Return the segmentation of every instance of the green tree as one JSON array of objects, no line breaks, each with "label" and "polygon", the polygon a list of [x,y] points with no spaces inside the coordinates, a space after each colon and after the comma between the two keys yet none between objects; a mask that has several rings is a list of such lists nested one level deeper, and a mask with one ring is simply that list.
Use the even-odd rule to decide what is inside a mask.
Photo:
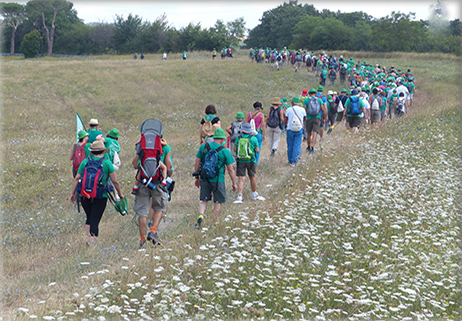
[{"label": "green tree", "polygon": [[10,26],[12,30],[11,38],[10,53],[12,57],[15,52],[15,40],[16,32],[18,27],[23,21],[25,14],[25,8],[23,5],[15,3],[0,3],[0,13],[3,17],[5,22]]},{"label": "green tree", "polygon": [[117,51],[126,53],[130,52],[137,51],[137,38],[147,25],[142,23],[142,18],[137,15],[132,16],[131,12],[125,21],[122,15],[116,15],[116,18],[114,22],[114,40]]},{"label": "green tree", "polygon": [[345,47],[337,49],[344,49],[354,51],[367,51],[371,50],[373,41],[372,34],[372,28],[370,24],[365,20],[361,20],[356,23],[353,27],[347,27],[350,34],[349,39]]},{"label": "green tree", "polygon": [[32,21],[34,14],[39,14],[43,28],[44,28],[46,33],[47,51],[47,55],[51,56],[53,53],[53,47],[57,22],[57,16],[61,13],[65,16],[73,15],[76,16],[76,12],[72,9],[74,4],[65,0],[30,0],[26,6],[26,10]]},{"label": "green tree", "polygon": [[34,30],[29,33],[25,35],[21,44],[21,48],[20,49],[23,54],[24,54],[25,58],[31,58],[36,57],[40,50],[41,38],[40,34],[38,30]]},{"label": "green tree", "polygon": [[94,25],[90,29],[89,37],[93,45],[95,52],[100,54],[109,52],[115,48],[114,41],[115,28],[113,24],[105,23],[98,23]]},{"label": "green tree", "polygon": [[147,24],[140,34],[139,39],[138,37],[139,47],[145,52],[158,52],[164,47],[167,35],[167,31],[170,27],[167,18],[165,13],[160,16],[153,22]]}]

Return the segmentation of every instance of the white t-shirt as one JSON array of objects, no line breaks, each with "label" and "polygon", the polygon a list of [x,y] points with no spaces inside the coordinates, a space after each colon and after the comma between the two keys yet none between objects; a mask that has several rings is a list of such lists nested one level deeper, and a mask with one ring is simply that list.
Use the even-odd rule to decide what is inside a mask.
[{"label": "white t-shirt", "polygon": [[287,109],[286,114],[287,119],[288,117],[288,123],[287,123],[289,128],[287,129],[290,129],[290,124],[292,123],[293,117],[297,117],[294,114],[295,111],[303,126],[303,120],[305,116],[306,118],[306,110],[303,108],[299,106],[294,105],[293,107]]}]

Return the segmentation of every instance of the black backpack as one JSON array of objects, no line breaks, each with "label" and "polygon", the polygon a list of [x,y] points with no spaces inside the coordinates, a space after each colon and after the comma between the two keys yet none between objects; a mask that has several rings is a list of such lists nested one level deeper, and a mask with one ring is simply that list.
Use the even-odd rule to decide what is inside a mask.
[{"label": "black backpack", "polygon": [[270,108],[270,112],[267,123],[268,127],[275,128],[280,126],[280,108],[274,108],[272,105]]}]

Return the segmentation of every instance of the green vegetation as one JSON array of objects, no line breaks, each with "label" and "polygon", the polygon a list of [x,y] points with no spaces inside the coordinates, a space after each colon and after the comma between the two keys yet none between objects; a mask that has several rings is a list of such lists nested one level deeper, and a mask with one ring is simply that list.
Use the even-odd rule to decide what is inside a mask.
[{"label": "green vegetation", "polygon": [[[191,176],[199,141],[198,125],[208,104],[215,104],[223,124],[229,124],[238,111],[249,112],[255,100],[261,101],[266,111],[274,97],[291,97],[319,84],[312,74],[296,73],[289,67],[273,70],[266,64],[249,63],[246,51],[238,51],[234,60],[211,60],[209,52],[195,52],[185,61],[173,53],[166,62],[158,55],[147,55],[144,61],[134,61],[131,56],[105,56],[88,59],[2,59],[3,99],[2,130],[2,186],[0,193],[2,216],[2,270],[0,296],[1,314],[4,319],[28,320],[33,314],[39,318],[94,319],[102,315],[108,319],[170,318],[175,319],[248,319],[253,318],[278,319],[351,318],[355,319],[460,318],[459,237],[461,222],[457,210],[459,154],[460,85],[459,58],[445,55],[393,54],[342,52],[346,56],[379,64],[411,69],[416,79],[417,92],[411,112],[403,119],[389,121],[376,130],[363,130],[356,136],[346,135],[343,126],[338,126],[330,136],[326,135],[315,157],[304,154],[298,168],[288,168],[283,135],[280,149],[273,159],[264,143],[257,175],[259,193],[268,199],[259,203],[250,202],[248,181],[245,186],[244,204],[232,204],[236,195],[228,189],[230,201],[225,204],[220,222],[212,226],[206,216],[203,231],[192,229],[197,217],[198,191]],[[172,147],[176,184],[166,221],[158,231],[164,246],[138,251],[138,228],[129,217],[122,217],[108,206],[100,226],[100,243],[94,248],[85,248],[84,217],[69,202],[72,176],[69,155],[75,136],[75,112],[87,123],[92,117],[98,119],[105,134],[114,127],[119,128],[122,166],[117,174],[126,195],[132,188],[135,172],[130,165],[142,121],[150,117],[158,118],[164,124],[164,136]]]},{"label": "green vegetation", "polygon": [[37,30],[33,30],[28,34],[24,37],[23,41],[21,44],[21,50],[24,55],[25,58],[33,58],[37,56],[39,52],[41,39],[39,32]]}]

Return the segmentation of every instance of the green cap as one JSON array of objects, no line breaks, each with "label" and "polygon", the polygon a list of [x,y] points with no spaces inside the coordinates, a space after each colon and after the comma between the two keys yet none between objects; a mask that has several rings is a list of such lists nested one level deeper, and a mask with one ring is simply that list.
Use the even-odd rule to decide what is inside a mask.
[{"label": "green cap", "polygon": [[120,136],[119,131],[115,128],[112,129],[112,130],[108,132],[108,136],[115,138],[118,138]]},{"label": "green cap", "polygon": [[81,130],[80,132],[79,130],[78,137],[79,140],[85,137],[89,136],[89,135],[85,130]]},{"label": "green cap", "polygon": [[317,91],[323,91],[323,89],[324,91],[323,86],[320,85],[317,89]]},{"label": "green cap", "polygon": [[239,112],[237,113],[235,118],[238,119],[244,119],[244,114],[241,112]]},{"label": "green cap", "polygon": [[347,91],[344,87],[341,91],[341,93],[346,93]]},{"label": "green cap", "polygon": [[214,133],[213,137],[211,138],[216,139],[226,139],[225,133],[223,129],[219,128],[217,128]]},{"label": "green cap", "polygon": [[300,103],[300,98],[298,96],[294,96],[291,101],[292,102],[296,103]]},{"label": "green cap", "polygon": [[316,92],[317,91],[313,88],[311,88],[308,92],[308,94],[315,94]]}]

